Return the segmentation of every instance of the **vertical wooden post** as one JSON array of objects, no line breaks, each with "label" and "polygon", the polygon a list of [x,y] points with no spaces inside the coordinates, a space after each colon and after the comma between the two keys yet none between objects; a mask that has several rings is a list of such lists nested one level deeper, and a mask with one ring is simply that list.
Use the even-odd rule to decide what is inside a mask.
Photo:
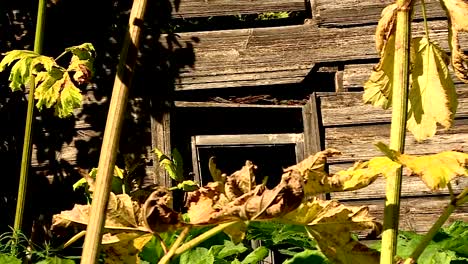
[{"label": "vertical wooden post", "polygon": [[[171,126],[170,117],[171,117],[170,110],[165,107],[164,109],[164,103],[160,101],[154,102],[153,100],[152,104],[160,104],[152,107],[154,109],[158,109],[157,113],[153,113],[156,115],[151,117],[152,144],[153,149],[156,148],[166,155],[171,155],[171,143],[170,124]],[[154,184],[161,186],[171,187],[172,181],[167,172],[164,168],[160,167],[159,164],[157,155],[153,152],[153,163],[155,176],[154,180]]]},{"label": "vertical wooden post", "polygon": [[124,40],[113,88],[100,156],[95,189],[91,206],[88,225],[82,253],[81,264],[93,264],[97,262],[102,236],[102,232],[106,216],[106,212],[113,174],[124,117],[126,105],[127,105],[129,89],[131,82],[136,61],[141,29],[137,24],[141,25],[146,7],[147,0],[134,0],[129,21],[129,28]]},{"label": "vertical wooden post", "polygon": [[304,156],[307,157],[317,152],[321,151],[320,128],[319,124],[319,120],[317,110],[317,101],[316,94],[312,93],[307,104],[303,106],[302,112],[304,132]]}]

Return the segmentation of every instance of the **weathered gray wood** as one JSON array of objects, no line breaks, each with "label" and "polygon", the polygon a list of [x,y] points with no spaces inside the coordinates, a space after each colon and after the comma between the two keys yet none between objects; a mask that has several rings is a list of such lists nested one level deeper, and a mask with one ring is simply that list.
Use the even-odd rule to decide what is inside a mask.
[{"label": "weathered gray wood", "polygon": [[204,17],[217,16],[223,16],[245,14],[252,14],[270,12],[301,11],[305,10],[305,0],[238,0],[182,0],[177,11],[173,0],[173,17],[176,18]]},{"label": "weathered gray wood", "polygon": [[[165,154],[170,156],[172,152],[171,143],[170,116],[170,112],[166,111],[160,113],[156,116],[151,117],[152,144],[153,149],[157,148]],[[155,175],[156,177],[154,183],[163,186],[170,187],[172,184],[172,180],[165,169],[159,165],[157,154],[153,153],[153,166],[155,170]]]},{"label": "weathered gray wood", "polygon": [[[345,192],[339,192],[331,193],[331,198],[341,200],[366,199],[385,199],[385,189],[386,183],[385,178],[380,177],[368,187],[357,190]],[[429,196],[445,195],[449,194],[447,188],[436,191],[431,191],[418,176],[409,176],[410,172],[404,169],[404,174],[401,193],[402,197]],[[466,186],[468,186],[468,177],[460,177],[452,182],[454,193],[461,193]],[[345,170],[352,167],[352,163],[346,163],[344,164],[334,164],[329,166],[330,173],[335,173],[341,170]]]},{"label": "weathered gray wood", "polygon": [[[362,92],[349,92],[347,93],[339,93],[332,95],[320,96],[322,123],[325,127],[334,126],[364,124],[387,123],[391,122],[391,109],[385,110],[379,107],[375,107],[371,105],[362,103]],[[468,84],[456,84],[459,105],[458,106],[456,118],[464,118],[468,117]]]},{"label": "weathered gray wood", "polygon": [[[445,207],[449,202],[449,196],[443,197],[432,197],[410,198],[404,198],[401,200],[400,215],[400,229],[402,230],[413,231],[419,233],[423,233],[427,232],[442,212]],[[381,223],[383,218],[384,199],[379,200],[353,201],[342,202],[345,204],[358,206],[361,205],[366,205],[369,207],[371,215],[377,218]],[[447,222],[447,225],[457,220],[468,221],[468,203],[456,209]]]},{"label": "weathered gray wood", "polygon": [[[324,27],[333,27],[354,26],[370,24],[376,24],[380,18],[381,12],[385,6],[395,2],[391,0],[383,0],[379,1],[367,0],[358,1],[350,0],[314,0],[313,16],[317,24]],[[440,6],[439,1],[435,0],[426,1],[426,13],[428,18],[444,18],[446,17],[445,13]],[[415,12],[414,19],[422,19],[419,2],[415,2]]]},{"label": "weathered gray wood", "polygon": [[[176,90],[184,90],[265,85],[292,83],[299,83],[310,72],[315,64],[322,62],[342,63],[357,60],[377,58],[374,41],[375,26],[365,26],[357,28],[319,28],[314,25],[295,26],[231,30],[187,33],[180,33],[180,42],[190,41],[194,37],[199,38],[199,43],[193,43],[196,59],[194,68],[184,68],[176,85]],[[446,21],[434,21],[430,23],[432,40],[439,42],[444,49],[448,49],[447,40]],[[418,23],[414,25],[413,36],[421,35],[424,31],[422,24]],[[461,44],[468,43],[468,37],[464,37]]]},{"label": "weathered gray wood", "polygon": [[196,146],[217,145],[253,145],[276,144],[295,144],[304,140],[303,134],[295,133],[291,133],[287,134],[252,134],[230,135],[212,135],[194,136],[192,139]]},{"label": "weathered gray wood", "polygon": [[316,94],[314,93],[310,95],[308,103],[303,107],[302,112],[304,131],[304,152],[305,158],[321,150],[321,143],[319,123],[318,114],[319,109],[317,107],[317,102]]},{"label": "weathered gray wood", "polygon": [[201,108],[276,108],[289,108],[287,109],[296,108],[302,108],[302,106],[300,105],[272,105],[250,104],[228,103],[206,102],[196,102],[180,101],[176,101],[175,104],[176,107],[180,107]]},{"label": "weathered gray wood", "polygon": [[[379,142],[389,143],[390,124],[374,124],[376,125],[339,127],[333,127],[325,128],[325,147],[338,149],[343,153],[341,156],[328,159],[331,163],[352,162],[358,160],[367,160],[376,156],[382,156],[379,150],[373,146],[374,143]],[[462,148],[468,150],[468,119],[455,120],[453,128],[446,131],[440,131],[432,138],[420,143],[416,142],[413,136],[407,132],[406,141],[405,153],[410,154],[432,154],[443,151]]]}]

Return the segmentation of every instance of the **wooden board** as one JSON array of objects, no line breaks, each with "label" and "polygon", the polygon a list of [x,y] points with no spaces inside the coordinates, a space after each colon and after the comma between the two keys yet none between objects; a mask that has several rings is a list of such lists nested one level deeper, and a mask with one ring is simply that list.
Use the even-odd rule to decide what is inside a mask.
[{"label": "wooden board", "polygon": [[[358,1],[352,0],[315,0],[313,6],[313,16],[317,24],[324,27],[333,27],[354,26],[370,24],[376,24],[380,17],[383,8],[389,4],[394,3],[392,0],[383,0],[379,1],[367,0]],[[427,18],[444,18],[446,17],[445,13],[437,0],[427,0],[426,3]],[[416,3],[414,19],[422,19],[419,1]]]},{"label": "wooden board", "polygon": [[[332,95],[320,96],[320,101],[322,124],[326,127],[334,126],[351,125],[364,124],[387,123],[391,122],[391,110],[385,110],[379,107],[375,107],[371,105],[362,103],[362,92],[349,92],[347,93],[337,93]],[[458,106],[456,118],[468,118],[468,84],[457,84]]]},{"label": "wooden board", "polygon": [[306,4],[304,0],[228,0],[181,0],[177,11],[175,1],[171,1],[173,4],[173,18],[180,18],[203,17],[218,16],[224,16],[244,14],[252,14],[270,12],[304,11],[306,8]]},{"label": "wooden board", "polygon": [[[373,157],[383,155],[372,144],[379,142],[389,143],[390,124],[376,124],[374,125],[339,127],[333,127],[325,128],[325,147],[338,149],[344,153],[340,157],[329,158],[330,163],[335,163],[352,162],[358,160],[367,160]],[[405,152],[409,154],[431,154],[447,150],[462,148],[468,150],[468,119],[455,120],[454,127],[446,131],[440,131],[432,138],[420,143],[416,142],[411,134],[407,132],[406,139],[406,143]]]},{"label": "wooden board", "polygon": [[[313,25],[294,26],[216,31],[185,33],[180,34],[180,43],[189,42],[194,47],[195,63],[193,68],[183,68],[176,84],[176,90],[187,90],[264,85],[269,85],[301,82],[317,63],[348,63],[354,60],[377,59],[377,54],[375,50],[374,37],[375,26],[365,26],[357,28],[319,28]],[[435,21],[430,23],[432,33],[431,37],[434,41],[438,41],[444,49],[448,49],[447,40],[446,21]],[[414,24],[413,36],[421,35],[423,31],[422,23]],[[462,39],[462,44],[468,43],[468,35]],[[195,44],[191,38],[196,38],[200,41]],[[160,41],[165,44],[165,39]]]},{"label": "wooden board", "polygon": [[[336,192],[330,194],[332,199],[346,200],[363,199],[381,199],[385,198],[385,189],[386,181],[384,177],[379,177],[377,180],[367,187],[357,190],[345,192]],[[410,172],[404,169],[404,174],[402,186],[402,197],[429,196],[447,195],[449,193],[446,188],[438,191],[431,191],[418,176],[409,176]],[[454,193],[461,193],[466,186],[468,186],[468,177],[460,177],[453,181],[452,185]],[[352,167],[352,163],[346,163],[344,164],[334,164],[329,166],[330,173],[335,173],[340,170],[345,170]]]},{"label": "wooden board", "polygon": [[[449,196],[444,197],[431,197],[409,198],[405,198],[401,200],[400,215],[400,230],[413,231],[419,233],[426,233],[442,212],[445,207],[449,202]],[[377,218],[381,223],[383,220],[383,214],[384,200],[369,200],[365,201],[354,201],[342,202],[345,204],[358,206],[361,205],[366,205],[369,207],[371,215]],[[468,221],[468,204],[466,204],[456,209],[447,222],[447,225],[456,220]]]}]

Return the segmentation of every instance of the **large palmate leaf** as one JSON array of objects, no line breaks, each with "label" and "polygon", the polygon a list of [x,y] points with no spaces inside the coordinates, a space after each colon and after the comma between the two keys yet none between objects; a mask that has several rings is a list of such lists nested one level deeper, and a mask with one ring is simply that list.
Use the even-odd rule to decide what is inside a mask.
[{"label": "large palmate leaf", "polygon": [[412,72],[412,86],[409,93],[409,105],[407,121],[407,128],[415,136],[416,140],[423,140],[431,137],[435,135],[437,128],[437,123],[441,124],[444,128],[448,129],[452,124],[455,114],[457,106],[457,99],[455,87],[448,71],[449,58],[441,48],[424,37],[424,38],[414,38],[411,43],[414,51],[413,58],[415,66]]},{"label": "large palmate leaf", "polygon": [[366,187],[370,184],[378,177],[385,174],[393,173],[400,165],[385,157],[380,157],[374,158],[366,162],[358,162],[352,167],[347,170],[338,172],[330,176],[325,170],[325,165],[327,157],[336,156],[341,152],[331,149],[323,151],[319,152],[314,155],[295,165],[285,169],[285,174],[299,174],[304,180],[304,192],[307,197],[323,193],[346,191],[354,190]]},{"label": "large palmate leaf", "polygon": [[[74,109],[80,106],[82,98],[80,91],[74,83],[82,84],[89,81],[92,75],[92,67],[95,55],[94,48],[90,43],[86,43],[79,46],[75,46],[67,49],[66,52],[72,52],[72,56],[70,64],[67,69],[58,65],[53,58],[41,55],[31,51],[23,50],[15,50],[8,52],[0,63],[0,72],[4,70],[14,63],[11,69],[9,78],[10,82],[10,86],[13,91],[21,90],[24,86],[29,85],[33,76],[36,78],[34,84],[36,87],[34,97],[37,101],[36,107],[40,110],[54,107],[56,115],[62,118],[72,115]],[[69,75],[73,74],[73,80]]]},{"label": "large palmate leaf", "polygon": [[282,217],[282,220],[290,223],[306,225],[311,234],[316,240],[322,252],[331,260],[335,263],[370,263],[379,263],[379,253],[368,248],[352,238],[351,231],[356,230],[371,230],[376,234],[380,233],[381,227],[373,218],[369,216],[368,207],[359,207],[345,206],[336,201],[328,201],[314,200],[302,204],[295,210]]},{"label": "large palmate leaf", "polygon": [[455,151],[447,151],[432,155],[418,156],[403,154],[393,150],[390,150],[384,143],[378,143],[377,147],[388,156],[411,170],[412,174],[420,177],[430,189],[435,190],[446,187],[447,183],[459,176],[468,176],[468,154]]},{"label": "large palmate leaf", "polygon": [[452,63],[455,73],[458,78],[468,84],[468,57],[463,51],[460,45],[459,38],[459,32],[468,32],[468,2],[465,0],[441,0],[442,5],[446,11],[449,23],[449,31],[450,29],[449,40],[452,57]]}]

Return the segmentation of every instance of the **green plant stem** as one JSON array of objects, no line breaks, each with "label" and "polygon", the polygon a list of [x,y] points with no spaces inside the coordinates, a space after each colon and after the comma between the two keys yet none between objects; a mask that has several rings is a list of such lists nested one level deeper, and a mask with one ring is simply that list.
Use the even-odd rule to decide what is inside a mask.
[{"label": "green plant stem", "polygon": [[[390,144],[390,148],[403,154],[404,148],[406,125],[407,102],[409,81],[409,53],[411,33],[410,20],[410,15],[412,4],[411,0],[397,0],[398,9],[396,23],[394,64],[393,77],[392,114]],[[382,239],[381,264],[393,264],[396,253],[397,237],[399,222],[400,198],[401,192],[402,170],[398,169],[393,177],[388,177],[386,187],[386,200],[384,212],[384,218]]]},{"label": "green plant stem", "polygon": [[204,241],[220,232],[229,227],[239,222],[227,222],[229,223],[220,224],[214,227],[208,231],[191,240],[186,243],[185,243],[175,251],[174,256],[177,256],[181,254],[186,251],[191,249]]},{"label": "green plant stem", "polygon": [[463,192],[453,199],[451,201],[449,205],[445,209],[442,214],[423,238],[420,242],[415,250],[414,250],[409,258],[405,260],[404,264],[408,264],[415,263],[420,256],[428,245],[429,245],[433,238],[437,233],[450,216],[453,213],[457,206],[461,205],[460,201],[464,201],[468,193],[468,186]]},{"label": "green plant stem", "polygon": [[106,212],[117,153],[120,134],[124,120],[125,110],[128,100],[129,86],[130,88],[137,57],[141,30],[140,26],[142,23],[146,7],[147,0],[134,0],[129,20],[129,27],[124,40],[113,88],[103,140],[101,149],[93,199],[91,205],[88,225],[82,253],[81,264],[92,264],[97,263],[102,236],[103,228],[106,216]]},{"label": "green plant stem", "polygon": [[63,249],[69,246],[75,242],[86,234],[86,232],[87,231],[83,230],[81,231],[75,235],[64,244],[62,248]]},{"label": "green plant stem", "polygon": [[[22,226],[25,205],[27,185],[31,157],[32,141],[32,130],[34,114],[34,102],[35,80],[34,76],[32,76],[29,86],[29,91],[27,112],[23,145],[22,158],[21,164],[20,179],[18,191],[16,211],[15,215],[14,230],[21,230]],[[42,51],[44,32],[46,5],[46,0],[39,0],[36,27],[34,47],[34,52],[40,54]]]},{"label": "green plant stem", "polygon": [[186,226],[182,231],[179,236],[171,247],[169,251],[164,255],[158,263],[159,264],[165,264],[169,263],[172,257],[173,257],[176,250],[183,241],[187,236],[191,228],[191,226]]},{"label": "green plant stem", "polygon": [[423,0],[421,0],[421,8],[424,24],[425,33],[426,37],[429,41],[430,38],[429,37],[429,29],[427,20],[426,11],[425,1]]}]

